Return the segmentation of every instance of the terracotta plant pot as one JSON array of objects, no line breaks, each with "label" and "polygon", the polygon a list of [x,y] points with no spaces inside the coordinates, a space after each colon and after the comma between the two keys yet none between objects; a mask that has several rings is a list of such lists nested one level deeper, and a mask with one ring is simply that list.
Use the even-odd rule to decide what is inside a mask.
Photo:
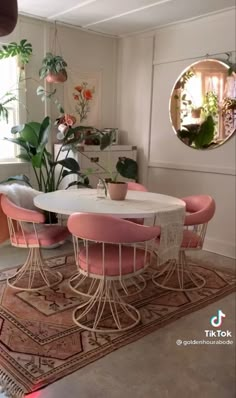
[{"label": "terracotta plant pot", "polygon": [[124,200],[126,196],[128,188],[128,184],[125,182],[109,182],[108,185],[108,189],[109,195],[111,200]]},{"label": "terracotta plant pot", "polygon": [[56,73],[58,74],[49,73],[46,77],[46,81],[49,83],[62,83],[66,81],[67,79],[67,74],[65,70],[63,71]]},{"label": "terracotta plant pot", "polygon": [[6,0],[0,2],[0,36],[4,36],[10,34],[14,29],[16,25],[17,21],[18,11],[17,4],[17,0],[10,0],[6,1]]}]

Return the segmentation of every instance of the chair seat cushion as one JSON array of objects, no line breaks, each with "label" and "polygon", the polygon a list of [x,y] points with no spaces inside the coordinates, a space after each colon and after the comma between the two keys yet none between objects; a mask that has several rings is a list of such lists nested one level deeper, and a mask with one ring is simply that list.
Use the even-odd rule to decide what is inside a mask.
[{"label": "chair seat cushion", "polygon": [[[86,258],[86,250],[85,248],[80,251],[78,255],[78,261],[80,268],[93,274],[98,275],[103,275],[102,247],[102,244],[98,243],[89,246],[88,251],[88,264]],[[120,276],[119,263],[119,245],[107,244],[105,246],[105,270],[104,275],[111,276]],[[135,272],[134,267],[134,248],[130,246],[122,246],[122,269],[121,274],[126,275]],[[145,267],[150,261],[150,255],[148,252],[145,260],[145,251],[141,249],[136,249],[136,270],[139,270]]]},{"label": "chair seat cushion", "polygon": [[[38,238],[39,242],[39,246],[50,246],[57,243],[65,240],[69,234],[68,228],[63,226],[57,225],[40,225],[40,227],[37,231]],[[37,244],[37,239],[35,233],[32,231],[27,232],[26,230],[24,233],[24,237],[21,231],[17,231],[15,235],[12,236],[12,243],[16,244],[17,245],[25,245],[25,241],[26,239],[27,246],[36,246]]]},{"label": "chair seat cushion", "polygon": [[181,246],[183,248],[195,248],[202,247],[202,242],[201,238],[198,234],[193,231],[189,230],[184,230],[183,234],[183,238]]}]

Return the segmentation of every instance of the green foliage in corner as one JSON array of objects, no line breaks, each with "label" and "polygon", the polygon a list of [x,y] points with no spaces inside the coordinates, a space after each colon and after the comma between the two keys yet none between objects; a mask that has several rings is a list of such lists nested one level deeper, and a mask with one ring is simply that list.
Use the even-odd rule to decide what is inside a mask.
[{"label": "green foliage in corner", "polygon": [[15,42],[12,42],[7,45],[3,45],[1,50],[0,51],[0,59],[2,59],[17,56],[18,54],[21,63],[24,65],[28,63],[31,55],[32,55],[32,44],[28,42],[27,41],[26,39],[22,39],[19,44]]}]

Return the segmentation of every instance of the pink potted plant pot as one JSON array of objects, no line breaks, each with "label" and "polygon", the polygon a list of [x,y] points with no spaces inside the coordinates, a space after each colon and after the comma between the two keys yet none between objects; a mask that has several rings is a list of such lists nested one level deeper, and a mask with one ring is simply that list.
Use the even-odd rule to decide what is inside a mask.
[{"label": "pink potted plant pot", "polygon": [[108,185],[108,189],[109,195],[111,200],[124,200],[126,196],[128,188],[128,184],[125,182],[109,182]]},{"label": "pink potted plant pot", "polygon": [[49,83],[62,83],[66,81],[67,79],[67,74],[65,70],[63,70],[57,73],[58,74],[53,73],[49,73],[46,77],[46,81]]}]

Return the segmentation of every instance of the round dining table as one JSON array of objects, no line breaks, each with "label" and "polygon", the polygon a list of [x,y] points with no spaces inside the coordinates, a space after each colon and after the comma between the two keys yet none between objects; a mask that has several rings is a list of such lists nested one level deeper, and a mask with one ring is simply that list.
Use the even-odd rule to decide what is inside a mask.
[{"label": "round dining table", "polygon": [[161,238],[159,244],[158,253],[161,263],[166,261],[171,258],[177,258],[182,239],[184,217],[185,213],[185,203],[180,199],[174,197],[156,193],[129,190],[125,200],[121,201],[112,200],[108,197],[104,198],[97,198],[97,189],[81,188],[82,189],[58,190],[53,192],[40,194],[34,198],[34,204],[39,208],[47,211],[65,215],[69,215],[77,212],[102,214],[122,218],[134,219],[136,218],[153,219],[152,224],[159,225],[161,229]]}]

